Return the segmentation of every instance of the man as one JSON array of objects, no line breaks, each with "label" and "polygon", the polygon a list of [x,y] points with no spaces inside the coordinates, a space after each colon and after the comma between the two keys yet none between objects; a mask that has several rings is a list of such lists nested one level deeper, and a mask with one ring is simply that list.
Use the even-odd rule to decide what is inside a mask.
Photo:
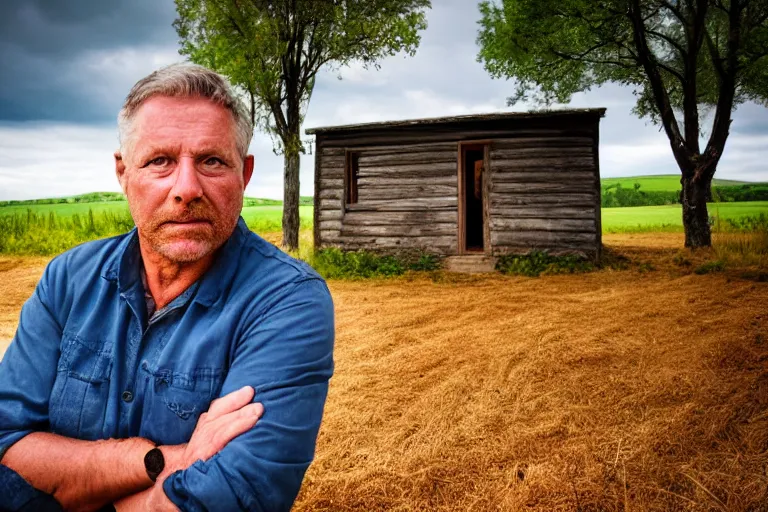
[{"label": "man", "polygon": [[[117,510],[290,510],[313,454],[332,368],[333,306],[325,282],[306,264],[292,259],[248,230],[240,216],[244,190],[253,172],[254,158],[246,153],[252,133],[250,117],[223,77],[197,65],[181,64],[164,68],[139,81],[129,94],[119,116],[120,150],[115,154],[116,172],[137,228],[126,235],[84,244],[56,257],[46,269],[34,293],[23,307],[17,332],[0,365],[0,454],[7,490],[20,485],[21,478],[69,510],[93,510],[114,505]],[[6,507],[28,505],[20,495],[4,496]]]}]

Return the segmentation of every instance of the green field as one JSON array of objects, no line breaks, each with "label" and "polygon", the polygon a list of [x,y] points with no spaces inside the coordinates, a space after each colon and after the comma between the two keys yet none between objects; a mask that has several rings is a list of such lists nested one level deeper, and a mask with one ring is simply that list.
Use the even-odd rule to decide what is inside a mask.
[{"label": "green field", "polygon": [[[28,210],[38,214],[48,215],[53,212],[57,217],[71,217],[75,215],[87,216],[90,209],[97,216],[107,213],[114,214],[129,214],[127,202],[117,201],[108,202],[79,203],[65,204],[45,204],[23,205],[0,206],[0,216],[17,214],[26,215]],[[245,206],[242,211],[242,216],[251,229],[258,232],[281,231],[282,204],[254,206]],[[301,226],[307,228],[311,226],[312,218],[312,206],[300,206]]]},{"label": "green field", "polygon": [[[682,214],[681,205],[665,205],[663,206],[652,206],[609,208],[602,208],[602,229],[604,233],[610,233],[640,231],[682,231]],[[768,201],[755,201],[751,202],[725,203],[708,203],[708,215],[722,221],[727,219],[736,220],[748,217],[768,216]]]},{"label": "green field", "polygon": [[[105,202],[0,206],[0,253],[49,255],[58,253],[87,240],[120,234],[128,230],[132,225],[126,202],[122,201]],[[680,205],[602,208],[602,233],[670,231],[682,231],[682,214]],[[715,229],[734,229],[730,220],[736,221],[753,219],[749,226],[754,226],[755,219],[763,226],[768,218],[768,200],[730,203],[709,203],[709,214],[715,221]],[[281,231],[282,204],[243,207],[242,215],[250,229],[258,233],[272,233]],[[312,206],[300,206],[301,230],[309,230],[312,225]]]},{"label": "green field", "polygon": [[[647,176],[641,176],[614,178],[601,178],[601,184],[602,188],[620,184],[622,188],[633,188],[635,183],[640,183],[642,191],[649,192],[681,191],[680,175],[649,175]],[[733,186],[749,184],[754,184],[750,182],[722,179],[713,179],[713,186]]]}]

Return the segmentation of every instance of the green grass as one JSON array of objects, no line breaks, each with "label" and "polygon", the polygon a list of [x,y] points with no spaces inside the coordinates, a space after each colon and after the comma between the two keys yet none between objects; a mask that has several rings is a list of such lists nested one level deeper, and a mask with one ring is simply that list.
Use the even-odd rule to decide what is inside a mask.
[{"label": "green grass", "polygon": [[[126,201],[108,201],[106,202],[46,204],[42,203],[23,205],[0,206],[0,253],[16,254],[54,255],[86,241],[121,234],[132,228],[133,224]],[[245,206],[242,211],[242,215],[250,229],[258,233],[281,232],[282,204],[268,204],[260,206]],[[300,229],[309,230],[312,224],[312,206],[300,206]]]},{"label": "green grass", "polygon": [[[282,204],[277,205],[255,206],[248,206],[244,207],[241,214],[249,227],[253,231],[259,233],[278,232],[282,230]],[[313,214],[313,206],[299,206],[300,225],[300,229],[310,229],[312,226]]]},{"label": "green grass", "polygon": [[[635,183],[640,183],[642,191],[649,192],[681,191],[680,175],[649,175],[647,176],[641,176],[614,178],[605,178],[601,179],[601,187],[605,188],[619,183],[622,188],[633,188]],[[713,186],[731,186],[749,184],[753,182],[748,182],[715,178],[713,181]]]},{"label": "green grass", "polygon": [[[670,231],[674,232],[683,230],[681,205],[666,205],[662,206],[652,206],[609,208],[602,208],[602,227],[603,233]],[[755,201],[751,202],[725,203],[708,203],[708,215],[722,220],[731,219],[735,220],[746,217],[756,217],[761,214],[768,215],[768,201]]]},{"label": "green grass", "polygon": [[[53,255],[90,239],[119,234],[130,228],[131,223],[126,202],[118,201],[105,202],[19,205],[0,206],[0,253]],[[604,233],[645,232],[683,232],[681,205],[602,208],[602,225]],[[243,208],[242,214],[250,229],[258,233],[272,233],[281,231],[282,204],[268,204],[257,206],[247,206]],[[753,202],[709,203],[709,215],[722,221],[755,218],[768,215],[768,201],[751,201]],[[312,224],[312,206],[300,206],[300,226],[303,232],[310,232]]]},{"label": "green grass", "polygon": [[[48,215],[53,212],[56,217],[71,217],[75,215],[88,215],[90,209],[97,216],[106,213],[118,215],[129,214],[127,202],[110,201],[106,202],[60,204],[43,204],[0,206],[0,217],[14,214],[26,216],[28,210],[38,215]],[[251,229],[258,232],[272,232],[281,231],[282,204],[278,202],[275,204],[268,204],[261,206],[245,206],[242,211],[242,216]],[[302,229],[311,227],[312,217],[312,206],[301,205],[300,210],[300,221]]]},{"label": "green grass", "polygon": [[77,203],[47,204],[43,203],[24,205],[16,205],[0,206],[0,216],[19,214],[25,214],[29,210],[36,214],[43,214],[47,215],[52,212],[57,216],[70,217],[76,214],[83,215],[87,215],[90,209],[96,214],[107,213],[128,213],[128,204],[124,201],[105,201],[103,202]]},{"label": "green grass", "polygon": [[[46,205],[70,205],[86,203],[89,204],[111,202],[126,202],[125,196],[121,193],[113,192],[94,192],[91,193],[54,198],[35,199],[25,200],[14,200],[0,201],[0,207],[12,206],[15,207],[24,207]],[[245,197],[243,206],[281,205],[282,201],[273,199]],[[313,205],[313,196],[300,196],[300,205]]]}]

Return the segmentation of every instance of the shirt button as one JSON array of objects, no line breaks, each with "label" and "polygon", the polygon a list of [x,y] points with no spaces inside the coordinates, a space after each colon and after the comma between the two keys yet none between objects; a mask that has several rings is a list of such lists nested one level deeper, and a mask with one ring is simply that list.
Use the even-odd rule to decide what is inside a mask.
[{"label": "shirt button", "polygon": [[128,403],[132,402],[133,398],[133,394],[129,391],[124,391],[122,394],[122,399],[127,403]]}]

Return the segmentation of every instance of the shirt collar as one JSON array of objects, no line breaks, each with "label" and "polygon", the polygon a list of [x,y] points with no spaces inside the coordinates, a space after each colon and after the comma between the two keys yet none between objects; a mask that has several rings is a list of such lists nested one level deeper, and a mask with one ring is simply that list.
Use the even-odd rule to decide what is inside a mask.
[{"label": "shirt collar", "polygon": [[[193,289],[200,285],[193,300],[206,306],[211,306],[218,300],[225,288],[229,286],[230,281],[236,272],[241,248],[249,229],[241,216],[232,234],[219,249],[213,264],[199,280],[187,290]],[[142,262],[140,253],[137,229],[134,227],[119,244],[114,254],[102,274],[103,278],[117,283],[119,289],[124,293],[141,281],[140,266]]]}]

